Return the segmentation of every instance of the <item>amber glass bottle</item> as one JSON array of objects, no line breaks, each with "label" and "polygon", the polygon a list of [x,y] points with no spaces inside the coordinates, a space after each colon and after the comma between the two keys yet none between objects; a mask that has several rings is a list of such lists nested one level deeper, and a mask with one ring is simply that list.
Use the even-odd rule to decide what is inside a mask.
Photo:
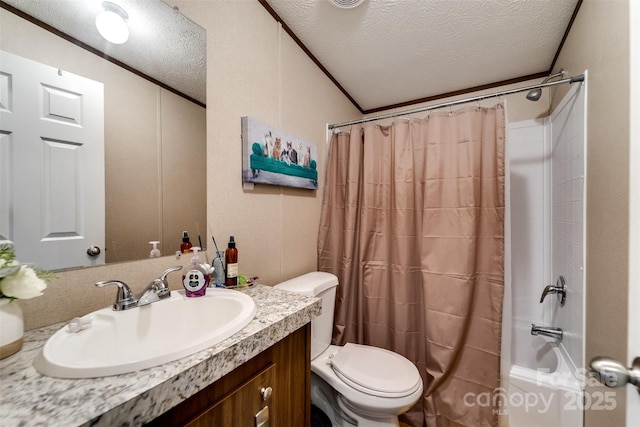
[{"label": "amber glass bottle", "polygon": [[238,250],[235,243],[234,236],[230,236],[228,247],[225,251],[225,286],[237,286],[238,274]]},{"label": "amber glass bottle", "polygon": [[187,231],[183,231],[182,243],[180,248],[182,253],[186,253],[191,252],[191,249],[192,245],[189,238],[188,233]]}]

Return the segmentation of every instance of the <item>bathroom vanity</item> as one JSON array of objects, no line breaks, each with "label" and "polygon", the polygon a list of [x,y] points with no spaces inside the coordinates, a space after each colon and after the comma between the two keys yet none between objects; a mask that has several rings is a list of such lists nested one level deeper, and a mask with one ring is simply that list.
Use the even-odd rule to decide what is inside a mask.
[{"label": "bathroom vanity", "polygon": [[49,337],[65,325],[57,324],[26,332],[24,348],[15,355],[0,361],[0,418],[6,426],[27,425],[104,426],[196,426],[215,425],[254,426],[260,417],[265,418],[268,411],[270,425],[308,425],[310,414],[310,321],[321,313],[320,300],[260,285],[242,290],[255,300],[257,307],[256,317],[240,332],[210,348],[167,364],[122,375],[87,379],[58,379],[41,375],[33,368],[33,360]]}]

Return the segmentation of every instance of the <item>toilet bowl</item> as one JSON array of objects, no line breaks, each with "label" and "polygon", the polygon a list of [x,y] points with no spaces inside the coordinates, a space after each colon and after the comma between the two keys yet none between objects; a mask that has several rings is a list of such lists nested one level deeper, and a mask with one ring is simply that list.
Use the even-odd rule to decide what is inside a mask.
[{"label": "toilet bowl", "polygon": [[313,404],[327,414],[334,426],[350,426],[357,425],[369,427],[399,426],[398,416],[412,407],[422,395],[423,385],[419,372],[413,363],[401,355],[378,347],[349,343],[342,346],[330,345],[333,323],[335,295],[338,282],[336,275],[322,272],[312,272],[278,284],[276,288],[306,295],[322,298],[322,314],[311,322],[311,369],[312,373],[311,398]]}]

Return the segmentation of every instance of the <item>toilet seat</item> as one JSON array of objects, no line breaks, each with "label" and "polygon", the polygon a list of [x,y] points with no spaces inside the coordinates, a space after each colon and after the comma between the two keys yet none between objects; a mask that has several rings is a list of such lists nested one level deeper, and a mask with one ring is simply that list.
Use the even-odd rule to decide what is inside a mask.
[{"label": "toilet seat", "polygon": [[335,373],[340,379],[351,387],[359,391],[373,396],[393,398],[403,397],[413,393],[423,384],[417,368],[409,360],[398,354],[385,349],[371,346],[347,343],[331,358],[329,363]]}]

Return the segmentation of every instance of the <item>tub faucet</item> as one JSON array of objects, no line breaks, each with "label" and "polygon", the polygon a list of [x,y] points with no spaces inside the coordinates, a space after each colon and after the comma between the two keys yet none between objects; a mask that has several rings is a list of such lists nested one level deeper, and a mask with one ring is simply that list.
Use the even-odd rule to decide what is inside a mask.
[{"label": "tub faucet", "polygon": [[562,341],[563,335],[563,330],[557,327],[543,326],[537,326],[533,323],[531,326],[531,335],[538,336],[536,335],[541,335],[557,339],[558,341]]},{"label": "tub faucet", "polygon": [[545,298],[548,294],[557,294],[561,306],[564,306],[566,301],[567,288],[565,282],[564,278],[561,274],[557,280],[555,286],[551,285],[546,286],[544,289],[540,299],[540,303],[544,303],[543,302]]},{"label": "tub faucet", "polygon": [[142,306],[170,297],[170,290],[166,279],[169,273],[176,271],[181,270],[183,266],[175,266],[164,271],[160,277],[155,279],[147,286],[138,300],[138,306]]}]

